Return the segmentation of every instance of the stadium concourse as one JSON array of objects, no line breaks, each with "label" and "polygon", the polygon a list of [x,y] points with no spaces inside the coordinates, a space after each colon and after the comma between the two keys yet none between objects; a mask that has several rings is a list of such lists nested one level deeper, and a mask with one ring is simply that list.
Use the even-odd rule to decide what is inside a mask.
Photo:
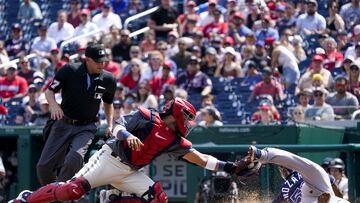
[{"label": "stadium concourse", "polygon": [[[0,0],[0,71],[1,125],[39,126],[44,125],[50,114],[47,102],[43,94],[54,75],[65,63],[84,61],[84,51],[87,44],[99,41],[105,45],[107,54],[110,59],[105,69],[111,72],[117,79],[116,97],[114,101],[115,118],[128,113],[140,106],[161,110],[165,102],[176,96],[186,98],[195,105],[198,111],[197,124],[204,126],[216,126],[232,124],[276,125],[299,122],[343,120],[355,118],[359,111],[360,81],[360,2],[356,0],[296,0],[292,1],[272,0],[200,0],[196,1],[164,0],[58,0]],[[16,152],[2,151],[5,168],[13,168]],[[160,6],[155,12],[125,24],[127,18],[156,6]],[[103,30],[91,36],[83,37],[62,47],[62,42],[98,30]],[[7,188],[14,179],[15,173],[10,173],[1,184],[1,188]],[[99,111],[100,124],[105,122],[104,111]],[[132,34],[138,30],[148,26],[147,31],[138,35]],[[57,95],[57,100],[61,103],[61,96]],[[31,54],[36,57],[27,57]]]}]

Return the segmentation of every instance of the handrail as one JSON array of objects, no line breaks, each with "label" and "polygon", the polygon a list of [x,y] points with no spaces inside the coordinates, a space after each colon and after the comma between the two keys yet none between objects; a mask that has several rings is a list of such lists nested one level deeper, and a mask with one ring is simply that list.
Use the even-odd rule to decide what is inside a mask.
[{"label": "handrail", "polygon": [[127,29],[129,23],[132,21],[142,17],[150,14],[156,11],[161,7],[157,6],[152,8],[137,14],[130,17],[125,20],[124,24],[124,28]]},{"label": "handrail", "polygon": [[92,31],[79,36],[71,38],[62,42],[59,48],[62,51],[64,47],[65,45],[66,47],[66,45],[79,40],[80,39],[82,39],[86,37],[91,36],[98,33],[103,32],[105,31],[101,29],[97,29]]},{"label": "handrail", "polygon": [[[1,64],[0,63],[0,68],[6,67],[10,65],[15,64],[19,62],[19,58],[15,58],[17,59],[14,59],[5,63]],[[24,56],[28,59],[33,58],[37,56],[35,53],[32,53],[26,56]]]},{"label": "handrail", "polygon": [[131,38],[146,32],[151,29],[147,26],[148,27],[145,27],[131,33],[130,33],[129,37],[131,37]]}]

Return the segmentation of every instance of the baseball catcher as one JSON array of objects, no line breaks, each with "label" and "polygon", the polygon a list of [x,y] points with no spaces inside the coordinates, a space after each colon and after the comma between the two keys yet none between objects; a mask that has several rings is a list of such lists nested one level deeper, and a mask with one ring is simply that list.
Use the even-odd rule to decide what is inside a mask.
[{"label": "baseball catcher", "polygon": [[78,199],[88,192],[92,188],[110,184],[114,187],[122,191],[132,194],[136,194],[139,197],[127,197],[112,202],[121,203],[163,203],[167,202],[167,195],[163,190],[160,182],[155,182],[143,173],[138,170],[147,165],[158,156],[163,153],[167,153],[181,160],[189,162],[212,171],[222,171],[242,177],[250,175],[253,171],[254,166],[260,167],[258,164],[252,164],[250,157],[246,157],[238,162],[222,161],[210,155],[204,154],[198,151],[192,147],[192,143],[186,139],[196,115],[196,109],[187,101],[179,98],[175,98],[166,104],[163,112],[159,113],[141,107],[136,111],[117,120],[113,129],[113,137],[106,142],[89,160],[87,164],[70,180],[66,182],[49,184],[41,188],[34,192],[24,191],[12,202],[19,203],[23,202],[36,203],[41,203],[59,201],[69,201]]}]

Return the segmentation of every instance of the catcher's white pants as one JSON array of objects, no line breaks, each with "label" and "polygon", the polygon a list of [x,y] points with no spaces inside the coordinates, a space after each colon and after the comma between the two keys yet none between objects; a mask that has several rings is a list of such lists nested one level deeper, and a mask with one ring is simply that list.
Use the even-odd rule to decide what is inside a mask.
[{"label": "catcher's white pants", "polygon": [[143,173],[132,169],[121,161],[120,157],[115,157],[111,155],[112,150],[108,145],[104,144],[101,149],[94,154],[85,165],[74,177],[84,177],[90,184],[92,188],[100,186],[109,184],[122,191],[129,193],[134,193],[139,196],[146,192],[154,183],[150,178]]},{"label": "catcher's white pants", "polygon": [[272,148],[266,148],[261,151],[261,157],[259,158],[259,162],[264,163],[271,163],[283,166],[290,169],[294,170],[300,173],[303,177],[304,183],[301,189],[302,194],[301,198],[301,202],[308,203],[316,203],[319,196],[324,193],[329,193],[333,201],[329,202],[348,202],[336,197],[332,189],[330,181],[329,176],[323,168],[317,164],[307,159],[286,151],[278,149]]}]

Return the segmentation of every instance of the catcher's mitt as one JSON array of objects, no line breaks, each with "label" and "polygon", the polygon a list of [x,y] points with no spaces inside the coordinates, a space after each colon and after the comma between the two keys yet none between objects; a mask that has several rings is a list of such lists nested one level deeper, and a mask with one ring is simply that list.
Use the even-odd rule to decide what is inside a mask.
[{"label": "catcher's mitt", "polygon": [[259,162],[253,162],[247,157],[245,157],[245,158],[235,162],[234,165],[236,165],[235,175],[241,180],[244,180],[254,175],[258,175],[261,167],[261,163]]}]

